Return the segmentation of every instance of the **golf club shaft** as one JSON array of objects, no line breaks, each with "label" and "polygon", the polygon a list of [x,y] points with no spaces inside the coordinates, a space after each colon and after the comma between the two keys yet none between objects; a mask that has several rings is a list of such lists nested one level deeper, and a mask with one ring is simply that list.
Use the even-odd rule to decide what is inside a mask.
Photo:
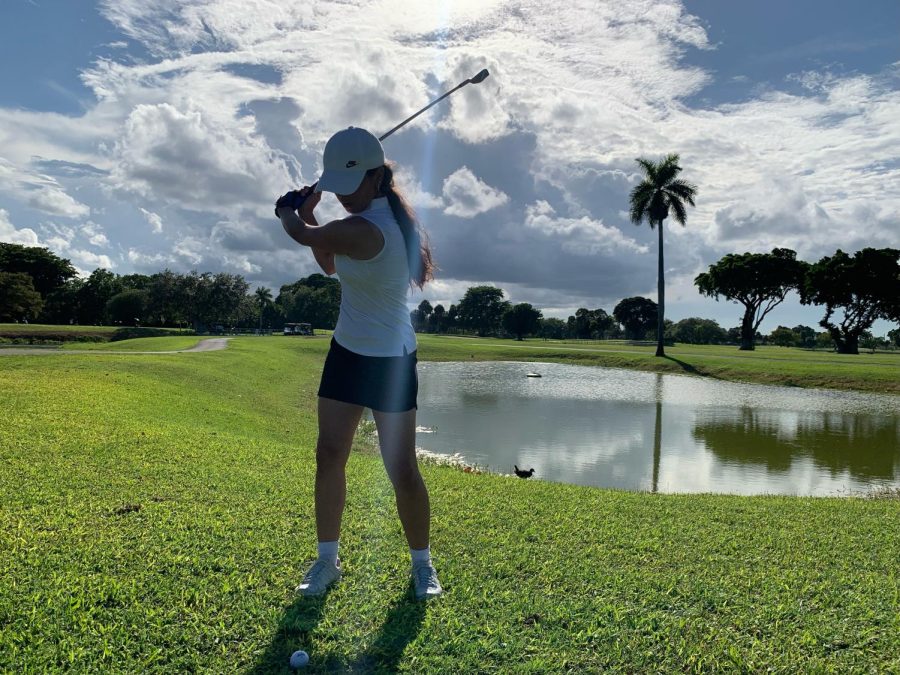
[{"label": "golf club shaft", "polygon": [[[464,81],[429,104],[378,138],[382,141],[433,106],[468,84],[472,83],[476,84],[481,82],[488,77],[489,73],[487,69],[483,69],[476,75]],[[317,185],[318,181],[311,186],[313,192]]]},{"label": "golf club shaft", "polygon": [[388,137],[427,110],[452,94],[461,88],[472,82],[481,82],[487,75],[487,71],[483,70],[479,74],[472,78],[465,80],[454,88],[433,101],[423,108],[378,138],[380,142]]}]

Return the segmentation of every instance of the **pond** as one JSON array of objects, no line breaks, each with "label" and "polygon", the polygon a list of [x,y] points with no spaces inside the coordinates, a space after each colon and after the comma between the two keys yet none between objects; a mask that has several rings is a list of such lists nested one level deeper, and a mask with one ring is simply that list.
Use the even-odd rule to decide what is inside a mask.
[{"label": "pond", "polygon": [[574,484],[658,492],[711,492],[740,494],[839,495],[853,494],[881,487],[900,488],[900,396],[744,384],[703,378],[561,364],[499,362],[459,363],[419,363],[418,446],[433,453],[461,455],[464,461],[499,473],[512,473],[515,464],[521,469],[535,468],[535,478]]}]

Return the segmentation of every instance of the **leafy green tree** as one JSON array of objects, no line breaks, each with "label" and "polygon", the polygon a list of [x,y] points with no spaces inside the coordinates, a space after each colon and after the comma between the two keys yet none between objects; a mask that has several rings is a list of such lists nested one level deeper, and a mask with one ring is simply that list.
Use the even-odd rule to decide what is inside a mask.
[{"label": "leafy green tree", "polygon": [[77,272],[68,260],[59,257],[46,248],[36,247],[28,247],[17,244],[5,243],[0,242],[0,272],[13,273],[25,273],[31,277],[34,290],[38,292],[42,298],[46,298],[51,292],[76,276]]},{"label": "leafy green tree", "polygon": [[274,305],[280,309],[285,321],[310,323],[314,328],[333,329],[336,325],[340,308],[341,294],[339,281],[321,274],[313,274],[292,284],[282,286]]},{"label": "leafy green tree", "polygon": [[22,272],[0,272],[0,322],[19,321],[23,319],[31,320],[38,316],[43,306],[43,300],[34,287],[32,278],[29,274]]},{"label": "leafy green tree", "polygon": [[635,340],[643,339],[648,331],[655,325],[658,315],[658,304],[644,297],[637,296],[622,299],[613,310],[613,316],[625,328],[625,338]]},{"label": "leafy green tree", "polygon": [[876,349],[889,347],[889,343],[887,339],[875,336],[869,331],[864,331],[860,336],[859,345],[867,350],[868,348],[873,355],[875,353]]},{"label": "leafy green tree", "polygon": [[123,289],[145,290],[149,288],[152,282],[152,277],[147,275],[139,274],[132,274],[128,275],[123,275],[118,278]]},{"label": "leafy green tree", "polygon": [[500,327],[502,317],[506,310],[510,307],[510,303],[504,299],[504,293],[501,289],[491,286],[476,286],[468,288],[457,307],[459,325],[468,330],[474,330],[481,337],[491,334],[496,334]]},{"label": "leafy green tree", "polygon": [[135,326],[140,324],[144,317],[148,295],[147,291],[132,288],[123,291],[111,297],[107,304],[106,313],[112,323]]},{"label": "leafy green tree", "polygon": [[115,295],[122,291],[123,287],[116,274],[103,268],[95,269],[78,291],[78,323],[89,325],[99,325],[109,323],[109,318],[106,311],[109,300]]},{"label": "leafy green tree", "polygon": [[604,339],[613,328],[615,324],[614,319],[601,308],[590,310],[586,308],[579,308],[574,315],[569,317],[567,321],[567,330],[571,337],[578,339]]},{"label": "leafy green tree", "polygon": [[803,325],[797,325],[791,329],[796,336],[797,340],[797,346],[804,348],[812,348],[815,346],[816,332],[813,328]]},{"label": "leafy green tree", "polygon": [[162,326],[182,326],[189,323],[188,309],[189,301],[187,295],[188,285],[183,275],[173,272],[169,268],[150,276],[147,291],[146,307],[145,312],[148,324]]},{"label": "leafy green tree", "polygon": [[85,283],[83,279],[75,278],[69,280],[49,293],[45,299],[43,308],[38,320],[43,323],[50,324],[68,324],[75,323],[80,316],[79,301],[80,290]]},{"label": "leafy green tree", "polygon": [[836,347],[833,338],[828,331],[816,333],[815,344],[815,348],[820,349],[830,349],[834,350]]},{"label": "leafy green tree", "polygon": [[797,346],[799,336],[790,328],[783,326],[779,326],[773,330],[770,336],[770,342],[778,346],[789,347]]},{"label": "leafy green tree", "polygon": [[673,325],[672,335],[676,341],[691,344],[719,344],[727,340],[727,333],[713,320],[696,317],[691,317],[679,321]]},{"label": "leafy green tree", "polygon": [[542,318],[542,312],[528,303],[519,303],[508,309],[502,316],[502,324],[504,329],[508,332],[516,336],[516,339],[521,341],[526,335],[537,333],[540,327],[540,322]]},{"label": "leafy green tree", "polygon": [[413,310],[410,314],[413,327],[416,332],[420,332],[426,330],[428,325],[428,321],[433,311],[433,308],[431,304],[427,299],[423,299],[415,310]]},{"label": "leafy green tree", "polygon": [[894,347],[900,347],[900,328],[892,329],[893,330],[888,331],[887,335],[889,343]]},{"label": "leafy green tree", "polygon": [[188,320],[198,332],[209,329],[217,325],[234,325],[244,320],[249,310],[244,298],[248,295],[249,285],[242,276],[224,273],[212,274],[207,272],[200,274],[193,270],[190,274],[179,277],[179,295],[186,300],[185,313]]},{"label": "leafy green tree", "polygon": [[431,314],[428,320],[427,331],[430,333],[439,333],[444,332],[447,310],[440,304],[434,306]]},{"label": "leafy green tree", "polygon": [[451,304],[447,312],[445,327],[445,331],[449,331],[457,329],[459,324],[459,312],[457,304]]},{"label": "leafy green tree", "polygon": [[741,350],[753,350],[755,346],[755,335],[759,326],[768,313],[783,301],[790,290],[799,288],[803,281],[807,265],[801,261],[796,260],[796,253],[789,249],[774,248],[771,253],[728,254],[709,267],[708,271],[697,276],[694,282],[701,294],[718,299],[720,295],[745,307],[741,327]]},{"label": "leafy green tree", "polygon": [[839,353],[858,354],[859,340],[863,332],[870,329],[875,320],[900,321],[900,250],[888,248],[881,249],[865,248],[851,255],[839,250],[832,256],[827,256],[810,266],[801,290],[801,303],[825,305],[827,312],[819,324],[830,332]]},{"label": "leafy green tree", "polygon": [[665,327],[664,322],[665,307],[664,276],[663,223],[671,212],[678,223],[685,226],[687,218],[685,203],[693,207],[697,190],[696,186],[677,177],[681,170],[678,154],[670,154],[658,163],[642,158],[636,160],[643,172],[645,178],[630,193],[630,219],[637,226],[646,219],[650,227],[658,229],[658,294],[657,345],[656,356],[664,356]]},{"label": "leafy green tree", "polygon": [[566,336],[566,324],[562,319],[552,317],[542,319],[539,331],[540,336],[546,339],[564,339]]},{"label": "leafy green tree", "polygon": [[264,315],[269,306],[273,305],[273,298],[271,290],[265,287],[258,287],[254,293],[254,297],[259,317],[259,323],[258,327],[261,332],[262,326]]}]

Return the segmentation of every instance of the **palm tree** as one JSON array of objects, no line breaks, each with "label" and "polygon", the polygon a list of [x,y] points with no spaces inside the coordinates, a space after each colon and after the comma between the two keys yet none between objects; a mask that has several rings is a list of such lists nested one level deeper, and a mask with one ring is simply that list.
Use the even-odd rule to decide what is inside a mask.
[{"label": "palm tree", "polygon": [[650,227],[658,229],[659,248],[658,263],[658,288],[657,345],[656,356],[664,356],[664,281],[663,221],[667,218],[671,209],[677,222],[684,226],[687,218],[685,202],[693,207],[697,186],[677,178],[682,169],[678,164],[679,158],[678,154],[670,154],[658,163],[642,158],[636,160],[644,174],[644,179],[630,193],[630,219],[637,226],[646,218]]},{"label": "palm tree", "polygon": [[262,319],[264,311],[272,302],[272,294],[271,290],[265,287],[258,287],[254,294],[259,310],[259,327],[260,333],[262,328]]}]

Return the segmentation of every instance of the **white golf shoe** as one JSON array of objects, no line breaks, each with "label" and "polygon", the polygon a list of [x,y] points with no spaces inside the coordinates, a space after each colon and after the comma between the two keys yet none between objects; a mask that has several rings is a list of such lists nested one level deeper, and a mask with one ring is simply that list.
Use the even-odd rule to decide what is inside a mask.
[{"label": "white golf shoe", "polygon": [[414,565],[412,571],[412,578],[415,589],[415,596],[417,600],[430,599],[438,596],[442,594],[443,590],[439,582],[435,568],[430,562]]},{"label": "white golf shoe", "polygon": [[323,594],[330,586],[341,578],[341,569],[339,560],[335,563],[325,559],[318,559],[310,568],[304,577],[302,582],[296,589],[297,592],[305,596],[318,596]]}]

